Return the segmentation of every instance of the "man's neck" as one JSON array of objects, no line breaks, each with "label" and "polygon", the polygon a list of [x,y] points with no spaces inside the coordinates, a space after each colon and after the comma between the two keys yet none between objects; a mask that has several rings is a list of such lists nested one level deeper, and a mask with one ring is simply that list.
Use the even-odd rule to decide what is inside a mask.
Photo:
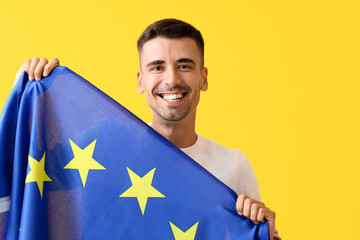
[{"label": "man's neck", "polygon": [[191,118],[190,116],[178,122],[169,122],[154,116],[152,121],[151,127],[172,143],[179,148],[184,148],[188,147],[192,145],[196,142],[197,138],[195,131],[195,117]]}]

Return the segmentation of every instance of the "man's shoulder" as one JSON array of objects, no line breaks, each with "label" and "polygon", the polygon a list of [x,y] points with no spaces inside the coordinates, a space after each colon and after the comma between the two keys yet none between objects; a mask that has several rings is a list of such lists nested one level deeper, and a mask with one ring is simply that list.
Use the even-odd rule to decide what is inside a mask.
[{"label": "man's shoulder", "polygon": [[198,138],[199,144],[200,146],[198,150],[203,150],[206,154],[211,155],[215,155],[221,158],[222,159],[226,159],[230,160],[239,159],[247,161],[247,157],[238,149],[229,148],[213,140],[203,137],[202,136],[198,134]]},{"label": "man's shoulder", "polygon": [[210,147],[212,148],[210,149],[215,149],[219,151],[225,152],[236,153],[241,153],[239,149],[236,149],[230,148],[219,143],[213,140],[203,137],[200,135],[198,135],[199,139],[199,141],[201,141],[203,146]]},{"label": "man's shoulder", "polygon": [[231,188],[238,194],[243,193],[255,199],[260,200],[260,196],[257,181],[255,175],[248,159],[239,149],[231,149],[216,142],[198,135],[197,147],[193,151],[190,156],[201,165],[221,181]]}]

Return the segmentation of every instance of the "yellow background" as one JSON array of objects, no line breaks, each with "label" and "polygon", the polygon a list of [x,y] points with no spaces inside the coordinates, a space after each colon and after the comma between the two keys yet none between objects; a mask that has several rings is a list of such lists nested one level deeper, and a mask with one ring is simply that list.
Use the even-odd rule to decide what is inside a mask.
[{"label": "yellow background", "polygon": [[358,237],[360,207],[359,138],[359,55],[359,7],[350,1],[186,1],[152,1],[146,0],[124,1],[107,0],[97,1],[0,1],[0,108],[4,105],[15,75],[24,60],[35,56],[51,58],[58,57],[61,63],[83,76],[144,120],[151,121],[151,115],[144,98],[136,93],[136,72],[139,66],[135,41],[147,25],[162,18],[173,17],[188,21],[202,31],[205,42],[205,64],[209,69],[209,90],[203,94],[198,112],[197,131],[202,135],[232,148],[238,148],[249,158],[258,179],[263,201],[277,213],[277,228],[283,239],[350,239]]}]

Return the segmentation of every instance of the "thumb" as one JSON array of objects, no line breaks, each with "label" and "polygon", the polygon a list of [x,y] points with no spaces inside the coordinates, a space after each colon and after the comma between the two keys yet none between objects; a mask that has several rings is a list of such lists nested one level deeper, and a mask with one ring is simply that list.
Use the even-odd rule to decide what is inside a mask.
[{"label": "thumb", "polygon": [[25,69],[23,65],[22,65],[18,72],[17,73],[14,80],[13,87],[15,86],[15,85],[19,80]]},{"label": "thumb", "polygon": [[270,210],[265,213],[265,218],[267,221],[270,237],[270,239],[273,239],[275,230],[275,212],[273,212]]}]

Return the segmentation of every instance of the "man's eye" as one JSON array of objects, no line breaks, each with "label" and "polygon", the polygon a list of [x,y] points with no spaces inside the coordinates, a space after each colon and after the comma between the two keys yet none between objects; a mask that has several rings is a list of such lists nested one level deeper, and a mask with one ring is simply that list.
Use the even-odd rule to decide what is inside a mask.
[{"label": "man's eye", "polygon": [[180,64],[179,69],[191,69],[191,66],[187,65],[181,65]]},{"label": "man's eye", "polygon": [[156,66],[152,68],[150,69],[154,71],[159,71],[163,69],[163,68],[159,66]]}]

